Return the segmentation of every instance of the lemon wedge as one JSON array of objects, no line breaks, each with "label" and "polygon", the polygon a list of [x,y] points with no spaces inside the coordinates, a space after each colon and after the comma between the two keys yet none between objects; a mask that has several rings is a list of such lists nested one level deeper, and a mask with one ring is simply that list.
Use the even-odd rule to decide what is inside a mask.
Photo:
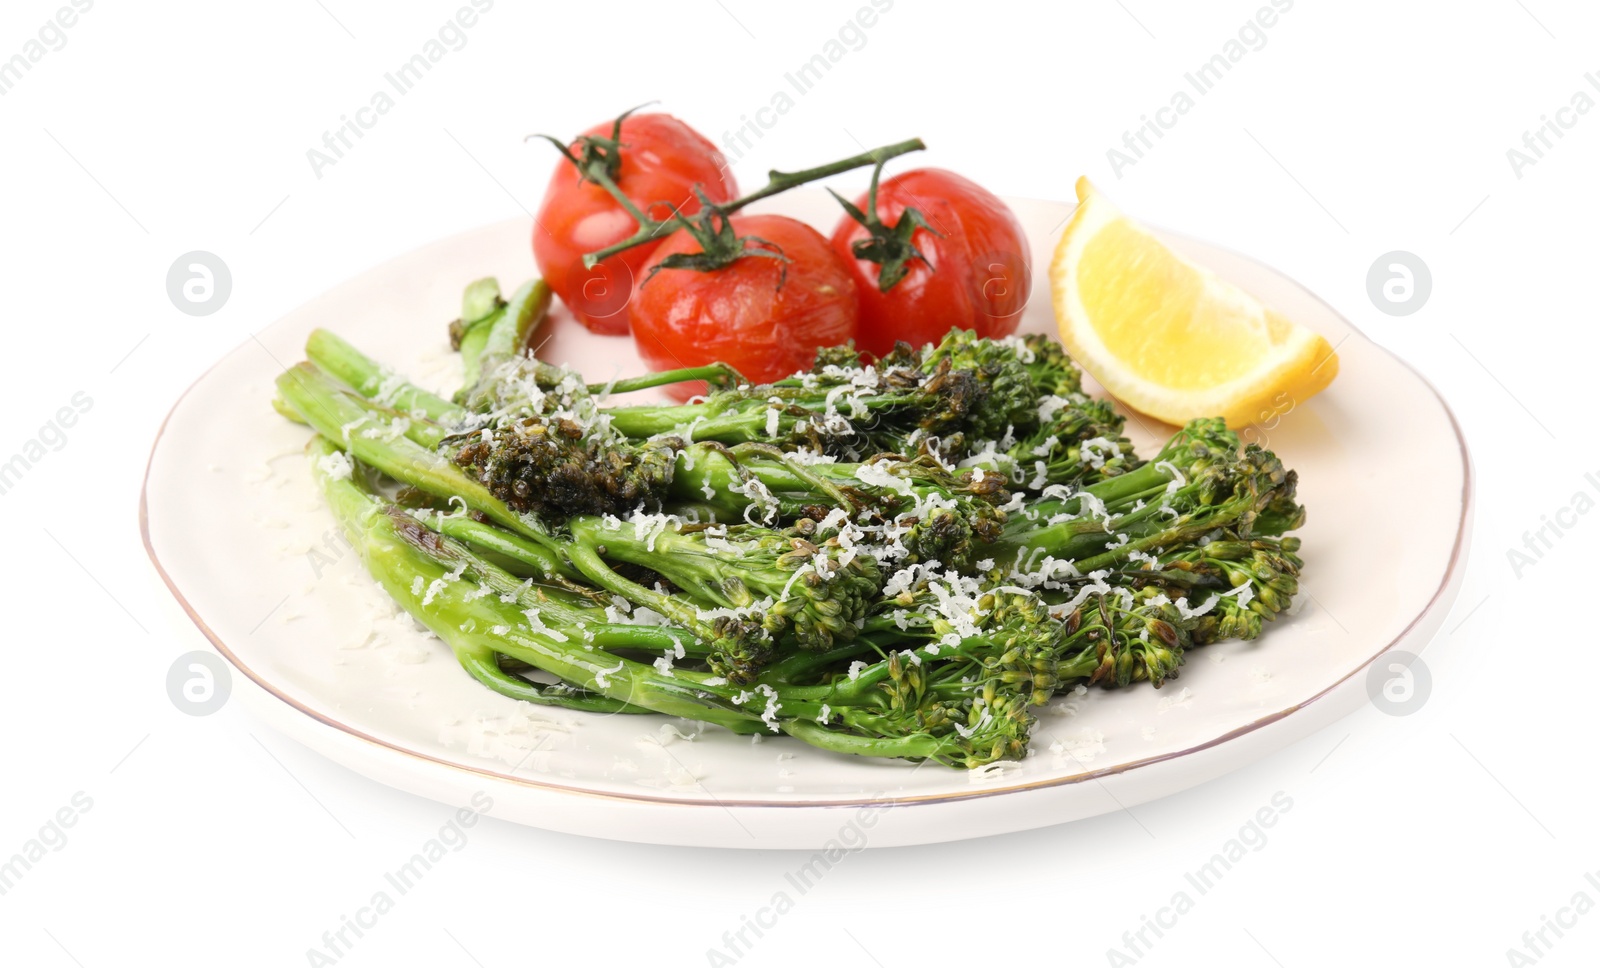
[{"label": "lemon wedge", "polygon": [[1079,205],[1058,244],[1051,267],[1052,298],[1061,338],[1071,355],[1117,399],[1146,414],[1176,425],[1207,415],[1224,417],[1230,427],[1241,427],[1303,402],[1327,386],[1338,372],[1338,358],[1324,337],[1280,315],[1240,288],[1181,257],[1106,200],[1085,177],[1077,182]]}]

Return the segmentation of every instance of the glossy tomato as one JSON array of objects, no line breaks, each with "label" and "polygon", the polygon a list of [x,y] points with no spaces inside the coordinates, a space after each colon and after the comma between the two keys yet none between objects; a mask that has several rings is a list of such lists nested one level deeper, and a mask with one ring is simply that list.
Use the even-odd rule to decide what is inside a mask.
[{"label": "glossy tomato", "polygon": [[[861,306],[859,347],[878,356],[887,353],[898,339],[917,345],[938,341],[952,328],[967,328],[984,337],[1000,337],[1016,331],[1031,285],[1031,252],[1019,221],[997,196],[964,177],[945,170],[928,168],[909,171],[880,182],[877,197],[877,219],[893,229],[908,207],[920,212],[927,226],[915,229],[909,239],[924,259],[910,258],[904,276],[886,292],[880,290],[880,264],[856,257],[855,244],[870,237],[869,229],[846,214],[831,236],[834,249],[851,267],[857,281]],[[855,204],[864,211],[869,203],[865,193]]]},{"label": "glossy tomato", "polygon": [[[580,178],[578,170],[564,158],[557,164],[537,214],[533,235],[533,252],[543,278],[575,316],[594,332],[620,336],[628,331],[628,301],[630,291],[655,246],[649,243],[621,252],[586,270],[582,263],[583,255],[626,239],[637,230],[637,223],[603,187]],[[698,183],[713,202],[730,201],[738,195],[737,185],[720,151],[708,140],[677,118],[661,113],[627,115],[621,126],[620,167],[614,181],[627,197],[652,217],[663,218],[670,203],[691,214],[701,208],[692,190]],[[582,157],[581,138],[587,136],[611,138],[613,121],[591,128],[570,147],[575,156]]]},{"label": "glossy tomato", "polygon": [[[649,277],[650,268],[674,253],[701,252],[700,244],[686,232],[675,233],[657,248],[636,285],[630,310],[635,341],[644,360],[655,371],[724,361],[755,382],[769,382],[812,367],[817,348],[840,344],[857,337],[858,298],[852,271],[819,232],[796,219],[776,215],[732,216],[731,227],[740,237],[756,236],[782,251],[788,261],[748,255],[712,271],[667,267]],[[703,384],[679,384],[667,390],[681,399],[703,390]]]}]

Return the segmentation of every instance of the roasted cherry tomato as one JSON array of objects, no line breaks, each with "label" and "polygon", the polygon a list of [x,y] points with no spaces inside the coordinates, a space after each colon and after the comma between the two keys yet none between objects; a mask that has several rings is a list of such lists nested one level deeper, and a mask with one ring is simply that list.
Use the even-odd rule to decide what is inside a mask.
[{"label": "roasted cherry tomato", "polygon": [[[655,245],[645,244],[611,256],[590,269],[583,268],[582,256],[628,238],[637,230],[637,223],[601,185],[582,179],[577,168],[563,158],[554,171],[537,214],[532,247],[541,275],[560,299],[586,327],[600,334],[619,335],[629,331],[628,297]],[[668,205],[677,205],[688,215],[701,208],[692,188],[698,184],[713,202],[726,202],[738,196],[737,184],[720,151],[708,140],[677,118],[661,113],[629,114],[622,119],[614,183],[643,211],[655,218],[665,217]],[[584,157],[584,137],[612,139],[615,122],[606,122],[587,131],[569,147],[575,157]]]},{"label": "roasted cherry tomato", "polygon": [[[1016,330],[1029,295],[1031,282],[1031,254],[1024,232],[1014,214],[997,196],[964,177],[945,170],[929,168],[909,171],[883,181],[877,189],[875,221],[867,210],[868,196],[864,195],[854,204],[886,233],[899,238],[904,275],[884,292],[879,285],[888,264],[861,258],[862,251],[879,252],[897,246],[894,238],[874,246],[873,231],[847,213],[831,235],[835,251],[853,267],[861,302],[859,348],[882,356],[900,339],[917,346],[939,340],[952,328],[969,329],[986,338],[1005,336]],[[921,214],[921,224],[900,225],[907,208]]]},{"label": "roasted cherry tomato", "polygon": [[[857,337],[858,296],[851,269],[818,231],[795,219],[774,215],[735,216],[729,219],[734,232],[771,253],[781,251],[785,260],[749,254],[717,269],[663,268],[650,277],[649,269],[675,253],[700,253],[701,246],[687,231],[674,234],[656,249],[635,287],[630,309],[634,338],[643,359],[656,371],[724,361],[755,382],[769,382],[812,367],[817,348],[843,343]],[[673,385],[667,389],[680,399],[704,390],[703,383]]]}]

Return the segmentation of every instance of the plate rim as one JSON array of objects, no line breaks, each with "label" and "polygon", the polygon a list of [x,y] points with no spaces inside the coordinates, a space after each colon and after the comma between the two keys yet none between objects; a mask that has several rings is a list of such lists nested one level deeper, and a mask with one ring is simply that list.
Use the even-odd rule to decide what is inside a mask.
[{"label": "plate rim", "polygon": [[[1259,258],[1193,236],[1152,226],[1157,235],[1180,239],[1230,254],[1277,275],[1323,306],[1356,335],[1392,359],[1424,385],[1445,414],[1455,438],[1463,470],[1461,509],[1449,558],[1429,599],[1396,635],[1354,669],[1313,695],[1200,743],[1177,750],[1071,775],[967,791],[895,796],[786,800],[670,797],[650,794],[602,791],[462,764],[376,737],[352,725],[313,710],[249,668],[196,611],[161,561],[152,541],[148,511],[151,471],[171,420],[188,396],[230,357],[255,339],[250,336],[216,359],[181,392],[167,412],[152,441],[141,480],[138,513],[141,542],[152,565],[180,609],[223,658],[264,692],[315,722],[383,750],[471,776],[509,783],[526,788],[630,804],[656,804],[679,807],[806,809],[856,807],[888,808],[950,803],[1056,788],[1126,774],[1209,750],[1257,732],[1324,699],[1407,638],[1436,609],[1464,566],[1475,501],[1475,470],[1468,444],[1453,409],[1434,384],[1406,360],[1372,339],[1330,303],[1291,276]],[[350,278],[359,278],[394,260],[423,249],[522,220],[504,219],[461,230],[376,263]],[[347,278],[299,305],[291,313],[314,303],[349,282]],[[1007,200],[1061,205],[1062,201],[1019,197]]]}]

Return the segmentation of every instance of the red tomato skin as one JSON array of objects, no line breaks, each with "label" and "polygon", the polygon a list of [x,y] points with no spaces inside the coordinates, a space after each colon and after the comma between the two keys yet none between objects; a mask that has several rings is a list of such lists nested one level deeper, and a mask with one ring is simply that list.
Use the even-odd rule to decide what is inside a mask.
[{"label": "red tomato skin", "polygon": [[[1019,221],[1001,199],[972,181],[947,170],[928,168],[905,172],[880,182],[877,207],[880,220],[893,227],[907,207],[916,208],[939,235],[918,228],[912,242],[932,265],[911,259],[908,274],[886,293],[878,291],[878,264],[854,258],[852,244],[868,235],[866,228],[845,215],[831,237],[836,252],[851,265],[861,297],[860,348],[881,357],[900,339],[917,346],[938,341],[952,328],[965,328],[990,339],[1015,332],[1029,297],[1032,276],[1031,251]],[[854,203],[864,211],[868,201],[865,193]]]},{"label": "red tomato skin", "polygon": [[[580,180],[576,169],[564,159],[557,164],[535,218],[532,241],[535,260],[545,281],[580,322],[596,333],[619,336],[629,331],[629,295],[642,267],[659,243],[641,245],[613,256],[590,269],[583,268],[582,256],[630,237],[638,224],[602,187]],[[622,122],[622,163],[617,185],[641,210],[660,218],[666,209],[648,207],[660,202],[678,203],[687,214],[700,208],[691,188],[699,183],[714,202],[730,201],[738,196],[737,184],[721,152],[711,142],[683,122],[666,113],[632,114]],[[610,136],[612,121],[591,128],[584,134]]]},{"label": "red tomato skin", "polygon": [[[756,236],[780,246],[790,262],[748,255],[718,270],[663,269],[648,281],[643,273],[635,287],[631,309],[634,337],[640,355],[653,371],[726,362],[757,383],[771,382],[811,368],[818,347],[841,344],[857,337],[858,293],[850,268],[836,254],[825,237],[806,224],[781,215],[733,216],[733,228],[739,236]],[[681,231],[667,239],[653,254],[651,266],[672,253],[701,251],[698,242]],[[679,400],[705,390],[699,382],[665,388]],[[786,270],[782,287],[778,285],[781,270]]]}]

